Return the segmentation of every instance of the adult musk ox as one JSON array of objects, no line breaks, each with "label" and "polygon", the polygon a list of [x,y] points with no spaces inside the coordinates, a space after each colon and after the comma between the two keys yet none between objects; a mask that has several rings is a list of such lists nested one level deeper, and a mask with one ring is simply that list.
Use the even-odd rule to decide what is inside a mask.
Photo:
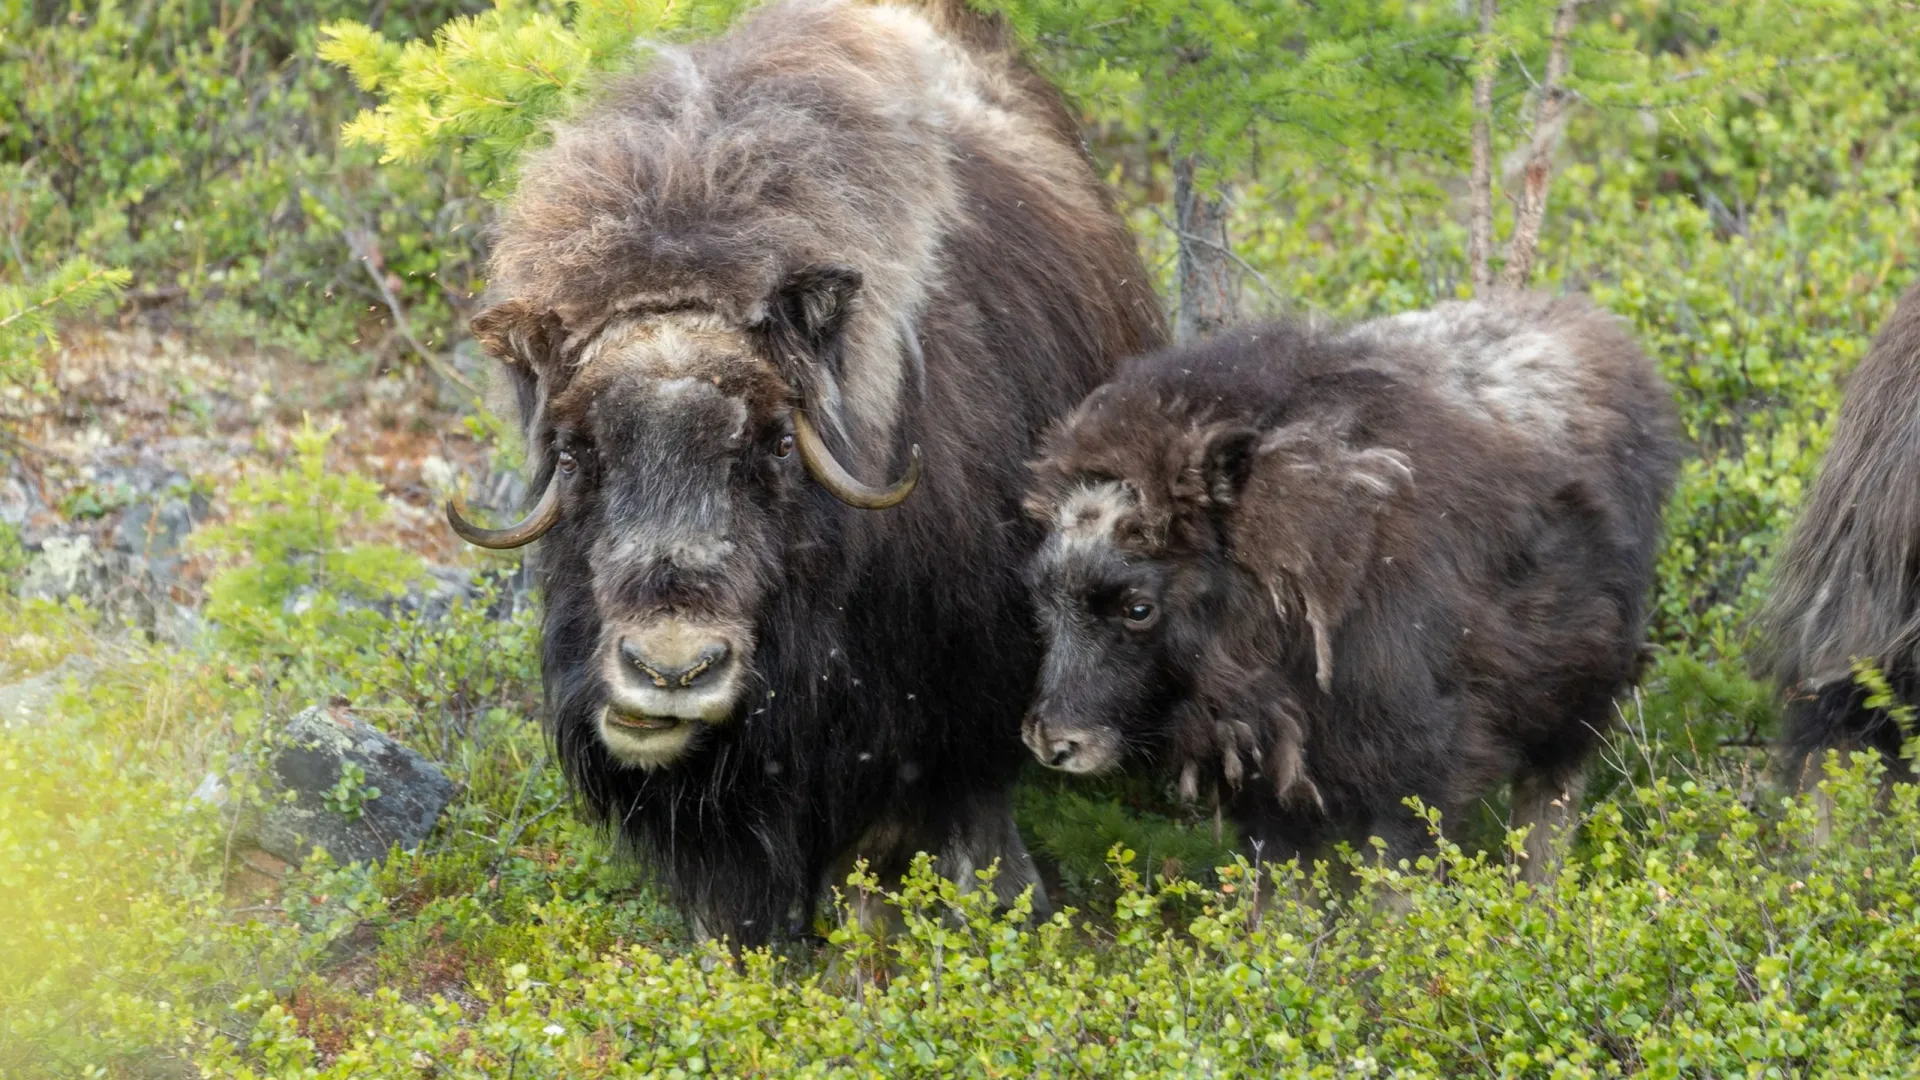
[{"label": "adult musk ox", "polygon": [[1162,321],[1130,238],[1090,168],[1062,100],[1012,53],[1001,26],[966,11],[813,2],[772,4],[710,43],[659,50],[647,71],[614,84],[526,163],[492,249],[490,303],[473,328],[516,383],[540,500],[524,522],[496,531],[453,520],[470,541],[503,548],[544,538],[537,562],[546,600],[542,661],[550,727],[570,779],[590,813],[661,864],[673,890],[708,933],[753,945],[810,910],[824,883],[863,855],[884,875],[926,849],[955,877],[1002,857],[1004,896],[1035,880],[1012,823],[1006,789],[1022,756],[1017,730],[1041,656],[1020,574],[1040,535],[1019,511],[1026,461],[1041,430],[1109,374],[1117,358],[1160,343]]},{"label": "adult musk ox", "polygon": [[1676,422],[1667,388],[1619,323],[1578,300],[1507,293],[1487,302],[1451,303],[1334,332],[1267,324],[1130,362],[1047,436],[1028,508],[1052,530],[1030,571],[1050,650],[1023,737],[1045,764],[1087,774],[1142,756],[1169,768],[1188,799],[1210,785],[1266,857],[1280,860],[1379,835],[1394,860],[1418,853],[1430,840],[1403,800],[1411,795],[1452,814],[1504,778],[1514,779],[1516,820],[1533,826],[1529,867],[1545,868],[1548,834],[1574,811],[1584,762],[1611,722],[1614,697],[1635,679],[1661,515],[1677,466]]},{"label": "adult musk ox", "polygon": [[1887,710],[1866,707],[1867,693],[1853,678],[1855,660],[1874,660],[1901,702],[1920,705],[1920,283],[1906,291],[1891,318],[1849,380],[1831,444],[1778,567],[1773,592],[1762,620],[1767,632],[1759,669],[1776,680],[1788,698],[1785,749],[1790,773],[1800,781],[1810,756],[1826,748],[1879,750],[1895,777],[1912,776],[1899,756],[1907,733]]}]

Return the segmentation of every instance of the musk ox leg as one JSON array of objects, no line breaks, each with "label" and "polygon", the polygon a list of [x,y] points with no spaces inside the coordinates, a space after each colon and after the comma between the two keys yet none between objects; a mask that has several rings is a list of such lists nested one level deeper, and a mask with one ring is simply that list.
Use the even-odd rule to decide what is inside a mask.
[{"label": "musk ox leg", "polygon": [[[915,856],[923,850],[934,856],[935,870],[968,893],[982,886],[975,872],[997,865],[998,871],[992,885],[998,908],[1011,909],[1023,892],[1032,887],[1031,910],[1036,921],[1050,917],[1052,909],[1035,863],[1021,839],[1014,822],[1010,793],[1001,791],[969,795],[936,821],[916,821],[901,817],[888,817],[870,827],[855,846],[834,862],[824,886],[844,888],[846,877],[862,858],[885,887],[892,887],[908,872]],[[869,932],[884,933],[898,924],[897,914],[878,896],[856,895],[846,898],[850,913]]]},{"label": "musk ox leg", "polygon": [[[1887,768],[1888,782],[1914,780],[1911,766],[1902,756],[1908,733],[1901,721],[1888,710],[1867,707],[1868,690],[1849,679],[1831,682],[1789,702],[1786,717],[1785,755],[1789,780],[1797,776],[1803,789],[1807,782],[1817,783],[1821,775],[1819,761],[1826,749],[1878,752]],[[1887,676],[1898,699],[1906,704],[1920,700],[1914,677],[1897,670]]]},{"label": "musk ox leg", "polygon": [[1515,777],[1512,789],[1512,828],[1528,828],[1523,848],[1522,880],[1537,885],[1549,881],[1557,874],[1566,844],[1570,842],[1585,784],[1583,772],[1564,773],[1528,770]]},{"label": "musk ox leg", "polygon": [[[1798,764],[1791,774],[1798,792],[1811,792],[1811,800],[1817,816],[1817,822],[1810,837],[1811,844],[1817,848],[1826,846],[1832,838],[1837,806],[1828,788],[1822,784],[1825,774],[1825,753],[1818,751],[1810,751],[1798,755]],[[1844,743],[1830,747],[1837,756],[1840,769],[1850,769],[1854,763],[1854,756],[1862,751],[1857,746]],[[1883,798],[1892,779],[1890,772],[1883,782]]]},{"label": "musk ox leg", "polygon": [[1011,910],[1022,893],[1031,888],[1031,912],[1034,921],[1044,921],[1053,912],[1037,866],[1025,847],[1015,824],[1010,793],[1003,790],[972,796],[954,820],[947,842],[938,859],[939,870],[967,891],[979,886],[975,871],[998,865],[998,872],[992,884],[999,909]]},{"label": "musk ox leg", "polygon": [[868,933],[884,936],[899,925],[898,916],[881,895],[850,889],[847,878],[863,860],[868,872],[878,879],[882,889],[894,888],[909,868],[914,851],[934,846],[924,842],[924,829],[901,817],[887,816],[871,825],[854,845],[834,860],[821,883],[821,893],[830,897],[834,889],[840,890],[845,911]]},{"label": "musk ox leg", "polygon": [[[1833,831],[1834,802],[1820,783],[1824,776],[1825,751],[1837,751],[1842,769],[1850,766],[1855,753],[1876,753],[1885,767],[1880,795],[1884,807],[1894,784],[1914,780],[1913,765],[1902,756],[1908,732],[1899,719],[1887,710],[1867,707],[1868,689],[1848,679],[1832,681],[1788,703],[1782,767],[1787,781],[1799,792],[1811,792],[1820,819],[1812,840],[1824,846]],[[1897,697],[1904,702],[1919,700],[1913,675],[1896,669],[1888,676]]]}]

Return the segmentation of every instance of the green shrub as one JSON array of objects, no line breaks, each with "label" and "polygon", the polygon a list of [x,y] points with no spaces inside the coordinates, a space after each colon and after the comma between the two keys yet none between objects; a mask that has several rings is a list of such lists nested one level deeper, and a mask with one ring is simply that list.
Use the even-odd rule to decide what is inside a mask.
[{"label": "green shrub", "polygon": [[[889,900],[902,919],[879,938],[845,922],[833,935],[838,967],[820,974],[758,952],[735,960],[716,948],[676,955],[638,944],[586,950],[562,899],[544,906],[520,930],[524,948],[460,1000],[381,989],[354,1005],[351,1031],[321,1049],[294,1008],[270,1005],[245,1045],[219,1034],[204,1042],[203,1069],[248,1078],[315,1068],[320,1076],[544,1076],[1469,1075],[1905,1075],[1920,1038],[1911,952],[1920,941],[1911,837],[1920,820],[1913,787],[1876,813],[1872,775],[1834,769],[1836,844],[1813,845],[1819,815],[1805,799],[1757,810],[1731,785],[1662,779],[1598,810],[1589,824],[1592,851],[1544,891],[1519,884],[1510,854],[1469,855],[1450,845],[1420,867],[1361,869],[1356,895],[1287,870],[1260,882],[1242,864],[1224,869],[1218,887],[1142,877],[1133,852],[1118,849],[1111,867],[1120,889],[1110,917],[1092,921],[1068,911],[1035,928],[920,867]],[[876,893],[881,883],[856,873],[848,889]]]},{"label": "green shrub", "polygon": [[[1657,658],[1594,769],[1585,824],[1552,886],[1524,886],[1498,797],[1449,830],[1432,865],[1379,869],[1361,852],[1354,895],[1325,869],[1254,878],[1204,808],[1182,807],[1150,776],[1083,784],[1037,777],[1018,792],[1021,827],[1079,909],[1027,927],[921,869],[891,898],[899,919],[872,932],[835,922],[826,948],[739,957],[694,944],[643,875],[571,815],[565,784],[535,726],[537,621],[527,608],[503,615],[499,577],[431,620],[392,604],[419,564],[395,549],[357,543],[382,506],[372,481],[326,469],[327,430],[304,429],[291,464],[228,493],[235,516],[197,541],[221,563],[207,591],[217,634],[190,648],[104,642],[86,610],[0,598],[0,669],[13,681],[85,652],[106,661],[0,740],[0,1074],[293,1076],[908,1075],[1909,1075],[1920,1039],[1917,790],[1879,791],[1877,762],[1829,767],[1830,816],[1767,778],[1775,695],[1744,673],[1751,614],[1826,440],[1844,377],[1917,269],[1907,245],[1920,231],[1919,9],[1893,1],[1731,5],[1623,3],[1590,10],[1575,65],[1584,104],[1568,128],[1536,274],[1547,288],[1580,288],[1631,323],[1673,384],[1693,450],[1670,509],[1655,606]],[[141,292],[178,288],[258,331],[264,316],[296,343],[377,332],[386,301],[346,240],[375,236],[397,297],[435,337],[474,282],[472,224],[547,122],[631,56],[631,39],[703,33],[733,17],[737,2],[502,4],[443,26],[451,7],[387,8],[379,27],[356,28],[361,12],[150,0],[68,13],[17,4],[0,15],[0,192],[6,193],[3,283],[45,282],[76,248],[131,267]],[[1427,26],[1427,54],[1460,59],[1457,5],[1263,6],[1331,36],[1316,43],[1256,39],[1243,12],[1202,5],[1009,4],[1048,68],[1079,92],[1156,274],[1175,247],[1162,218],[1168,134],[1199,122],[1223,160],[1244,164],[1232,229],[1264,307],[1359,319],[1465,294],[1457,69],[1382,90],[1406,56],[1370,66],[1370,52]],[[334,697],[445,765],[460,791],[428,844],[376,868],[311,864],[251,893],[239,821],[273,731],[293,710]],[[1301,116],[1421,97],[1434,111],[1352,149],[1379,109],[1326,146],[1286,134]],[[1356,95],[1244,122],[1262,92],[1249,57],[1300,54],[1264,87]],[[1173,40],[1199,47],[1226,33],[1192,84],[1128,58]],[[1539,5],[1512,5],[1514,56],[1537,68]],[[1499,146],[1516,144],[1526,78],[1504,73]],[[320,40],[370,96],[362,102],[309,51]],[[335,792],[343,812],[369,795],[352,782]],[[362,104],[346,149],[331,132]],[[17,292],[0,316],[50,294]]]},{"label": "green shrub", "polygon": [[325,452],[338,427],[315,428],[309,419],[292,438],[295,460],[288,469],[242,479],[227,496],[233,516],[196,534],[196,544],[220,555],[228,565],[207,582],[205,614],[221,629],[231,647],[244,651],[284,654],[297,643],[340,640],[360,649],[372,643],[386,622],[374,604],[402,596],[422,571],[418,557],[390,545],[348,544],[341,533],[377,520],[385,511],[380,485],[369,478],[328,469]]},{"label": "green shrub", "polygon": [[[339,148],[336,131],[360,104],[345,80],[312,56],[316,23],[367,9],[359,4],[216,3],[212,0],[131,0],[96,4],[15,3],[0,9],[0,233],[0,283],[37,280],[75,249],[132,269],[141,296],[178,303],[197,324],[317,352],[366,337],[367,353],[392,316],[360,256],[369,254],[427,340],[441,340],[476,285],[478,208],[455,170],[376,171],[371,155]],[[375,6],[383,25],[399,33],[421,33],[461,10],[458,3],[402,2]]]},{"label": "green shrub", "polygon": [[599,74],[622,69],[644,54],[636,43],[716,32],[751,4],[751,0],[585,0],[557,12],[516,0],[497,0],[492,10],[448,22],[427,39],[395,43],[377,28],[346,19],[325,23],[319,55],[345,68],[365,92],[384,96],[379,105],[356,116],[345,128],[349,142],[379,149],[383,162],[419,163],[440,161],[450,151],[482,190],[496,196],[511,187],[513,164],[521,153],[542,141],[548,123],[568,110]]}]

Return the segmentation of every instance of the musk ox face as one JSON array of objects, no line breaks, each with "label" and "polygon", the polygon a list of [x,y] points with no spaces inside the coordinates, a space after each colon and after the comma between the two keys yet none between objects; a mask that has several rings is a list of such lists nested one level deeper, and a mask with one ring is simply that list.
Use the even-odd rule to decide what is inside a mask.
[{"label": "musk ox face", "polygon": [[1023,740],[1042,763],[1071,773],[1090,774],[1117,768],[1130,755],[1160,756],[1189,738],[1175,718],[1206,709],[1221,679],[1216,669],[1235,652],[1222,642],[1266,642],[1272,639],[1271,614],[1240,602],[1255,583],[1220,552],[1201,549],[1175,552],[1146,541],[1132,487],[1119,481],[1095,481],[1074,489],[1046,513],[1055,526],[1030,568],[1030,582],[1047,647],[1037,697],[1023,724]]},{"label": "musk ox face", "polygon": [[593,668],[606,691],[598,732],[614,757],[645,768],[666,764],[682,754],[702,724],[723,723],[736,711],[751,673],[756,617],[783,558],[781,512],[805,483],[784,384],[747,335],[694,313],[625,320],[606,329],[582,354],[578,371],[549,408],[562,520],[593,535],[584,550],[600,632]]},{"label": "musk ox face", "polygon": [[1181,792],[1190,798],[1204,769],[1233,786],[1262,775],[1284,799],[1312,793],[1303,773],[1304,695],[1332,690],[1332,639],[1372,553],[1378,515],[1412,482],[1406,455],[1380,448],[1353,449],[1337,429],[1311,419],[1265,430],[1234,420],[1168,415],[1182,404],[1150,391],[1110,384],[1087,399],[1049,438],[1026,509],[1049,526],[1049,535],[1028,572],[1047,647],[1036,701],[1023,724],[1023,739],[1044,765],[1089,774],[1116,767],[1133,753],[1179,768]]},{"label": "musk ox face", "polygon": [[555,620],[597,623],[589,656],[548,656],[550,692],[557,660],[571,701],[592,700],[597,736],[615,760],[637,768],[663,768],[687,754],[707,728],[731,721],[751,704],[757,628],[797,548],[819,548],[830,526],[810,489],[815,483],[855,508],[887,507],[906,498],[918,477],[917,446],[907,477],[890,489],[872,489],[853,479],[829,451],[808,415],[808,404],[833,377],[842,320],[860,281],[854,270],[814,267],[793,275],[769,300],[765,317],[746,324],[695,306],[643,309],[614,316],[584,332],[559,330],[557,317],[502,303],[475,320],[476,333],[520,375],[530,443],[546,477],[541,502],[525,521],[504,530],[477,529],[448,506],[455,531],[483,547],[516,547],[549,534],[546,575],[588,601],[548,607],[549,640],[585,640],[577,624],[556,635]]}]

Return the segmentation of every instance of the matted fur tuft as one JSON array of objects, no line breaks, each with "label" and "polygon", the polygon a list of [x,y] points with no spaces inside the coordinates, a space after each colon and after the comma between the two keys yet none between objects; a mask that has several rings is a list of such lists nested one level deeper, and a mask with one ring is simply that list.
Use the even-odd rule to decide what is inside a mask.
[{"label": "matted fur tuft", "polygon": [[1536,825],[1537,864],[1544,866],[1547,824],[1568,821],[1586,758],[1612,722],[1614,698],[1636,678],[1662,510],[1678,468],[1677,420],[1668,390],[1620,322],[1580,300],[1508,293],[1329,331],[1282,324],[1242,328],[1206,344],[1136,359],[1060,423],[1046,440],[1027,505],[1054,529],[1031,573],[1051,645],[1025,736],[1042,761],[1085,772],[1144,757],[1158,762],[1189,798],[1211,785],[1270,859],[1383,835],[1393,859],[1417,854],[1427,835],[1401,801],[1414,795],[1452,815],[1504,778],[1516,780],[1516,816]]},{"label": "matted fur tuft", "polygon": [[[948,873],[1008,857],[998,888],[1009,895],[1036,878],[1012,827],[1006,792],[1021,759],[1016,734],[1040,655],[1019,573],[1040,532],[1018,512],[1024,465],[1039,432],[1131,354],[1161,343],[1162,319],[1129,235],[1097,180],[1059,96],[1014,56],[1003,24],[949,0],[923,8],[801,0],[763,7],[716,41],[656,48],[645,72],[616,81],[527,162],[493,245],[490,306],[475,331],[517,381],[538,484],[556,475],[557,438],[569,454],[562,514],[536,553],[547,605],[542,655],[549,723],[570,779],[590,814],[658,860],[674,893],[707,932],[752,945],[809,914],[820,891],[864,855],[881,875],[902,871],[916,848],[938,852]],[[625,733],[617,760],[599,723],[627,648],[661,611],[728,646],[707,656],[746,657],[709,696],[732,715],[687,717],[667,738]],[[894,509],[859,511],[832,499],[777,442],[802,404],[855,475],[896,477],[912,443],[926,452],[918,488]]]},{"label": "matted fur tuft", "polygon": [[[933,20],[907,7],[804,0],[758,12],[722,39],[694,45],[654,45],[647,73],[614,83],[588,112],[557,130],[551,145],[529,156],[498,231],[490,265],[492,293],[559,316],[570,335],[587,336],[620,311],[695,306],[743,327],[764,321],[766,299],[787,273],[812,263],[857,267],[866,281],[851,319],[837,422],[853,430],[860,445],[887,441],[911,370],[909,344],[932,299],[953,234],[996,214],[995,200],[1027,190],[1044,193],[1033,213],[1053,234],[1110,230],[1112,214],[1056,95],[1014,59],[999,25],[952,3],[932,5]],[[1137,280],[1106,295],[1087,293],[1076,298],[1110,320],[1138,319],[1122,309],[1151,295]],[[980,191],[981,171],[996,173],[1007,190]],[[963,39],[940,34],[939,25],[963,27]]]},{"label": "matted fur tuft", "polygon": [[1907,733],[1887,711],[1866,709],[1867,692],[1855,684],[1852,667],[1857,658],[1877,662],[1901,701],[1920,705],[1920,283],[1908,288],[1866,357],[1849,378],[1832,441],[1775,572],[1773,591],[1762,617],[1766,640],[1756,668],[1776,681],[1787,699],[1786,753],[1789,772],[1798,779],[1809,755],[1827,748],[1879,750],[1898,776],[1909,772],[1898,757]]}]

